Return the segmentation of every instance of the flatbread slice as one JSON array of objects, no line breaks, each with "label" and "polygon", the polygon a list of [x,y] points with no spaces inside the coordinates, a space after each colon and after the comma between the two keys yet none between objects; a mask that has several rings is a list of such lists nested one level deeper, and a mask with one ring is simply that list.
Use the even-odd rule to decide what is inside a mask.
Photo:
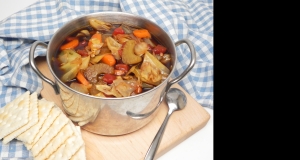
[{"label": "flatbread slice", "polygon": [[67,159],[69,160],[83,145],[85,148],[85,144],[82,138],[81,133],[80,127],[75,126],[70,120],[68,125],[72,128],[72,130],[73,134],[65,141],[63,145],[61,145],[49,158],[48,156],[48,160],[54,160],[58,159],[62,160]]},{"label": "flatbread slice", "polygon": [[60,114],[63,114],[60,109],[60,108],[56,107],[58,106],[53,106],[48,116],[43,124],[41,128],[35,137],[33,141],[33,143],[24,143],[24,144],[29,151],[33,146],[34,144],[38,142],[38,141],[44,133],[52,124],[55,120]]},{"label": "flatbread slice", "polygon": [[67,139],[64,144],[65,145],[62,145],[47,159],[52,160],[58,160],[56,159],[63,160],[69,160],[76,152],[80,147],[84,145],[84,143],[81,137],[75,135],[77,134],[75,133]]},{"label": "flatbread slice", "polygon": [[73,134],[72,129],[70,125],[65,125],[59,133],[53,138],[51,140],[46,146],[45,148],[41,150],[39,154],[35,157],[33,158],[36,160],[43,160],[47,158],[58,148],[65,142],[67,138],[68,138]]},{"label": "flatbread slice", "polygon": [[26,144],[32,144],[34,141],[35,136],[37,135],[40,130],[46,119],[50,113],[51,110],[54,105],[54,102],[52,102],[45,100],[41,99],[43,100],[38,100],[38,123],[33,126],[26,131],[21,134],[18,137],[17,135],[17,139],[21,141]]},{"label": "flatbread slice", "polygon": [[85,160],[86,159],[85,146],[83,145],[79,148],[80,149],[76,151],[74,155],[69,159],[71,160]]},{"label": "flatbread slice", "polygon": [[15,138],[22,133],[27,130],[38,122],[38,116],[37,99],[37,93],[35,92],[30,95],[29,110],[29,116],[28,123],[16,130],[11,133],[5,137],[3,139],[3,144],[7,144],[9,142],[13,139]]},{"label": "flatbread slice", "polygon": [[[85,160],[86,158],[85,148],[85,144],[84,144],[79,148],[80,149],[76,151],[74,155],[69,159],[71,160]],[[77,129],[80,136],[82,136],[81,134],[81,130],[79,126],[76,126],[76,130]]]},{"label": "flatbread slice", "polygon": [[28,123],[29,109],[29,95],[30,97],[29,91],[28,91],[16,98],[12,101],[4,106],[2,110],[1,108],[0,117],[0,140],[4,137],[8,135]]},{"label": "flatbread slice", "polygon": [[60,111],[60,113],[59,115],[52,124],[44,133],[40,138],[33,146],[31,150],[34,157],[36,157],[43,148],[50,142],[52,138],[56,136],[64,126],[68,123],[69,119]]}]

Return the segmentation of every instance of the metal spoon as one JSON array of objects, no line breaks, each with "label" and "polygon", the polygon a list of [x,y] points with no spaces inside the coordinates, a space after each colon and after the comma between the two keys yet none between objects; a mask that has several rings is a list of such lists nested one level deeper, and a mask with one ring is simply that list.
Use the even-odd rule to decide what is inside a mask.
[{"label": "metal spoon", "polygon": [[170,117],[173,112],[185,108],[186,104],[187,103],[185,94],[180,90],[176,88],[170,88],[166,94],[166,98],[167,102],[169,108],[168,113],[165,118],[162,124],[162,125],[158,131],[149,148],[144,159],[145,160],[153,160],[159,145],[163,136],[164,131]]}]

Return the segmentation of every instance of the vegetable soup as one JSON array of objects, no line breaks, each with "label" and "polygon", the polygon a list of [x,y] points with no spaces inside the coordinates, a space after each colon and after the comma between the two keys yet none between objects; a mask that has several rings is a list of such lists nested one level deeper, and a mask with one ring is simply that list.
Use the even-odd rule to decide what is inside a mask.
[{"label": "vegetable soup", "polygon": [[89,26],[75,32],[66,38],[58,50],[57,56],[52,60],[54,71],[61,81],[65,83],[73,89],[86,94],[102,97],[127,97],[145,92],[153,88],[161,83],[168,77],[173,66],[171,66],[171,57],[166,47],[158,43],[146,29],[140,28],[136,28],[123,24],[112,24],[96,19],[89,19]]}]

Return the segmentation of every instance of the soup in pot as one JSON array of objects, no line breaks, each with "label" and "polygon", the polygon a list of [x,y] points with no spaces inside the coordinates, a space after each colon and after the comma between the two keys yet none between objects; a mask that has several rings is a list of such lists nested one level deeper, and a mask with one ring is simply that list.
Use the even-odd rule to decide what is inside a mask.
[{"label": "soup in pot", "polygon": [[139,94],[147,91],[155,87],[164,81],[169,76],[171,69],[171,58],[167,48],[154,39],[147,29],[140,28],[136,28],[123,24],[112,24],[96,19],[90,19],[88,26],[68,36],[64,41],[58,50],[57,56],[52,59],[54,70],[59,78],[63,82],[75,90],[90,95],[102,97],[126,97]]}]

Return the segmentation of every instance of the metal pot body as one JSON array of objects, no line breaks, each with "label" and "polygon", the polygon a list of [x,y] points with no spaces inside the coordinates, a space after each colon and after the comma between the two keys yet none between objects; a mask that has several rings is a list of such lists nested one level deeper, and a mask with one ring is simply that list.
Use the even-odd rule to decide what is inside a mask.
[{"label": "metal pot body", "polygon": [[97,134],[108,135],[120,135],[129,133],[139,129],[145,125],[152,120],[158,110],[152,114],[148,117],[143,119],[134,119],[127,115],[127,111],[130,111],[134,113],[142,113],[151,111],[155,107],[159,100],[160,93],[163,91],[165,85],[157,88],[146,94],[139,96],[127,98],[107,99],[84,95],[80,93],[75,92],[68,87],[59,83],[58,84],[59,88],[60,96],[62,100],[63,107],[68,116],[72,121],[77,122],[81,125],[83,125],[82,128],[86,130]]},{"label": "metal pot body", "polygon": [[[96,18],[103,21],[115,24],[124,24],[147,29],[159,43],[167,47],[172,59],[172,66],[176,65],[176,58],[175,45],[169,36],[161,27],[149,20],[139,16],[122,12],[100,12],[87,15],[81,16],[71,20],[55,32],[48,45],[42,42],[35,42],[32,47],[30,53],[30,62],[31,66],[38,75],[40,77],[47,82],[52,85],[57,94],[60,94],[63,106],[63,108],[73,122],[77,122],[83,129],[97,134],[106,135],[120,135],[129,133],[137,130],[143,127],[153,119],[157,113],[155,110],[151,115],[141,119],[135,119],[127,115],[127,111],[134,113],[146,113],[152,111],[160,101],[160,95],[165,89],[170,77],[174,71],[174,66],[171,70],[170,74],[164,82],[152,89],[139,95],[121,98],[105,98],[93,96],[81,93],[71,88],[62,82],[53,70],[53,64],[51,61],[52,58],[57,56],[57,51],[60,46],[66,37],[88,25],[88,20],[91,18]],[[33,62],[34,49],[41,44],[47,47],[47,63],[55,81],[53,82],[41,74]]]}]

